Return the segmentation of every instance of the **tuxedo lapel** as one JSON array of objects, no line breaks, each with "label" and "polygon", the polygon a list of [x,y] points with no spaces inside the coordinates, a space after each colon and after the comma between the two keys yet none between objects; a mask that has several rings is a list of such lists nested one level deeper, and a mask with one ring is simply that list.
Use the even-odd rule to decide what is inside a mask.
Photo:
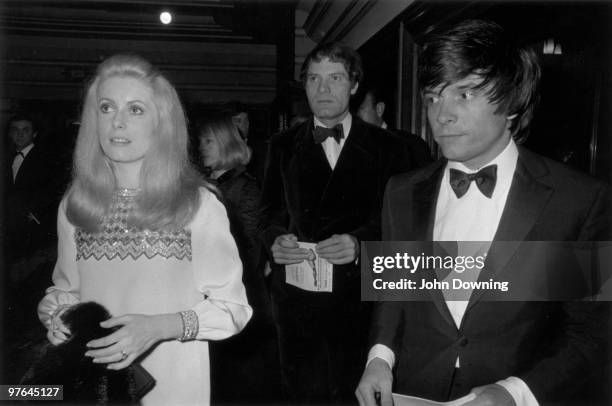
[{"label": "tuxedo lapel", "polygon": [[366,139],[370,136],[366,127],[354,116],[350,132],[343,146],[333,171],[331,171],[329,182],[321,200],[322,204],[329,198],[333,199],[343,194],[340,191],[347,188],[353,188],[358,187],[360,180],[355,178],[355,174],[361,173],[360,168],[365,167],[372,167],[375,157],[365,146]]},{"label": "tuxedo lapel", "polygon": [[441,160],[437,166],[420,182],[415,185],[411,199],[413,203],[413,209],[409,211],[411,228],[407,231],[411,234],[409,240],[420,241],[418,240],[429,241],[433,241],[433,232],[435,221],[435,216],[436,204],[439,192],[445,161]]},{"label": "tuxedo lapel", "polygon": [[[549,170],[542,161],[523,148],[520,148],[517,166],[502,215],[492,244],[485,262],[485,266],[479,276],[479,281],[485,281],[495,277],[507,264],[514,255],[522,242],[527,240],[527,236],[543,213],[546,205],[553,193],[553,184]],[[476,290],[471,296],[468,310],[483,294],[485,290]],[[496,241],[504,242],[504,244],[495,244]]]},{"label": "tuxedo lapel", "polygon": [[325,172],[328,176],[331,174],[331,170],[323,149],[320,144],[315,144],[313,137],[313,122],[311,119],[309,122],[301,127],[296,135],[295,152],[294,157],[299,163],[301,167],[306,169],[311,168],[315,168],[319,171],[325,168]]},{"label": "tuxedo lapel", "polygon": [[300,189],[303,187],[307,190],[309,195],[321,196],[323,192],[327,187],[332,171],[321,145],[315,143],[312,135],[313,121],[311,120],[301,127],[296,135],[296,141],[289,168],[291,175],[291,179],[298,179],[297,185]]},{"label": "tuxedo lapel", "polygon": [[12,164],[14,157],[11,161],[10,173],[13,186],[17,189],[27,187],[32,181],[32,177],[39,177],[41,169],[41,157],[38,149],[35,145],[24,158],[18,170],[17,175],[13,182],[12,175]]},{"label": "tuxedo lapel", "polygon": [[[440,160],[433,166],[433,170],[425,175],[422,181],[416,183],[410,198],[413,203],[413,209],[408,211],[412,217],[410,220],[409,240],[416,241],[433,241],[433,232],[435,220],[436,203],[439,195],[440,185],[443,176],[446,160]],[[436,308],[444,320],[452,326],[456,328],[454,321],[442,293],[439,289],[427,289]],[[431,270],[426,270],[423,274],[425,279],[430,282],[438,279],[436,273]]]}]

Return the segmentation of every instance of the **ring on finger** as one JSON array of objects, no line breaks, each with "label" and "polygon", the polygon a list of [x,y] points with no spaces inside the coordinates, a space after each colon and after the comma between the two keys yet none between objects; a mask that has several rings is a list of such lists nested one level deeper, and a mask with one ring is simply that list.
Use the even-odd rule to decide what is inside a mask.
[{"label": "ring on finger", "polygon": [[125,360],[128,356],[128,353],[126,351],[122,350],[121,351],[121,357],[120,361],[121,361]]}]

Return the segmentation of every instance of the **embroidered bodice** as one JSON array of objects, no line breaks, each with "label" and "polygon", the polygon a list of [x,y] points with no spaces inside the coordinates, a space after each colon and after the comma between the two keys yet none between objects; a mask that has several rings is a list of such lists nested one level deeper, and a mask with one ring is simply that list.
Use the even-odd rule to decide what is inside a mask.
[{"label": "embroidered bodice", "polygon": [[77,228],[75,235],[77,253],[76,260],[87,260],[93,257],[96,260],[106,259],[111,260],[117,258],[123,260],[129,257],[135,260],[145,255],[148,259],[158,256],[168,259],[173,257],[179,260],[192,260],[191,234],[189,230],[169,231],[165,230],[155,231],[128,226],[127,220],[134,207],[138,191],[133,189],[120,189],[114,194],[108,214],[103,218],[102,231],[93,233]]}]

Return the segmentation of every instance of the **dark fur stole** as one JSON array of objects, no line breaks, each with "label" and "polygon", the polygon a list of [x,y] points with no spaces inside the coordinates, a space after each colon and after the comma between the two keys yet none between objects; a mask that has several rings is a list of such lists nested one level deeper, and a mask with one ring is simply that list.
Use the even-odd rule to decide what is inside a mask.
[{"label": "dark fur stole", "polygon": [[88,302],[75,305],[64,312],[61,317],[64,323],[72,332],[68,340],[57,346],[47,343],[43,348],[39,357],[22,378],[20,385],[63,385],[63,404],[95,405],[121,405],[138,404],[139,400],[155,386],[155,379],[138,363],[133,363],[128,367],[121,370],[110,370],[106,368],[107,364],[94,364],[91,358],[84,355],[87,350],[86,343],[92,340],[106,336],[119,328],[108,329],[101,327],[99,323],[111,317],[108,311],[100,304],[93,302]]}]

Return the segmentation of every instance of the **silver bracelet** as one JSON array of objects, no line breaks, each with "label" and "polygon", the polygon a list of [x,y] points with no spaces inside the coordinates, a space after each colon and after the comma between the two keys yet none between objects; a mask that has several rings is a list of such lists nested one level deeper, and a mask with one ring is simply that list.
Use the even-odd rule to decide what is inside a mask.
[{"label": "silver bracelet", "polygon": [[182,318],[183,329],[182,336],[178,340],[182,342],[192,340],[196,338],[199,328],[198,318],[196,312],[192,310],[178,312]]}]

